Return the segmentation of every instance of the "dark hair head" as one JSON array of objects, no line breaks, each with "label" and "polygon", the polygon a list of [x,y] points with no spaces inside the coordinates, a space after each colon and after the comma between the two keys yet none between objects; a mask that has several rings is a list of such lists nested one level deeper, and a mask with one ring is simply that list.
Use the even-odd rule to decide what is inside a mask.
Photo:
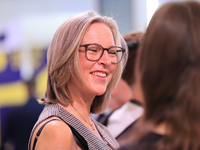
[{"label": "dark hair head", "polygon": [[128,59],[127,62],[126,66],[122,75],[122,78],[130,85],[128,86],[132,86],[133,83],[135,79],[134,74],[134,72],[135,60],[138,49],[142,42],[142,38],[144,34],[143,32],[131,32],[123,36],[127,44],[129,51]]},{"label": "dark hair head", "polygon": [[200,3],[196,1],[184,1],[180,2],[173,2],[167,3],[157,10],[153,16],[146,31],[141,49],[139,53],[138,65],[136,71],[138,71],[142,88],[144,94],[145,106],[145,112],[142,119],[147,122],[148,121],[156,126],[162,122],[166,123],[169,130],[169,134],[164,141],[161,149],[189,149],[189,146],[192,150],[200,149],[200,143],[194,141],[200,141],[200,118],[198,114],[200,114]]}]

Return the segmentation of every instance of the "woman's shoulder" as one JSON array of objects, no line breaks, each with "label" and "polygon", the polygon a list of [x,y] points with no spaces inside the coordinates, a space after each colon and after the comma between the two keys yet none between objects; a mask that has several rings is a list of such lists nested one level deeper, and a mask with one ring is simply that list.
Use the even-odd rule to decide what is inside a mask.
[{"label": "woman's shoulder", "polygon": [[37,132],[41,129],[42,125],[43,127],[43,128],[38,138],[37,137],[37,142],[36,147],[38,147],[41,149],[49,148],[54,149],[75,149],[76,145],[76,143],[74,139],[73,134],[70,128],[66,123],[59,119],[48,119],[44,121],[42,121],[36,128],[33,137],[35,137]]},{"label": "woman's shoulder", "polygon": [[[53,134],[55,138],[57,135],[57,137],[60,138],[63,136],[69,137],[73,137],[73,134],[69,126],[64,122],[58,119],[54,120],[51,121],[47,124],[45,126],[42,132],[44,133],[40,135],[43,136],[41,135],[49,137],[51,137]],[[66,134],[68,135],[70,136],[66,136]]]}]

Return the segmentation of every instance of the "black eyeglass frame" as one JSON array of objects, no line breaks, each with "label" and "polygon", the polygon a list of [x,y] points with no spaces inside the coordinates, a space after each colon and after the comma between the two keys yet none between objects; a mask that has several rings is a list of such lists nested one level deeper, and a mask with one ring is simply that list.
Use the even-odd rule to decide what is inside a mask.
[{"label": "black eyeglass frame", "polygon": [[[112,46],[109,48],[103,48],[101,45],[97,44],[83,44],[85,45],[80,45],[80,47],[85,47],[85,52],[86,58],[90,61],[96,61],[100,60],[103,55],[105,50],[109,53],[109,50],[112,48],[120,48],[121,49],[120,52],[122,49],[122,56],[120,60],[116,63],[115,63],[111,61],[111,63],[115,64],[119,64],[117,63],[121,62],[122,59],[124,55],[125,49],[121,47],[117,46]],[[99,59],[95,60],[90,60],[87,56],[87,49],[89,45],[95,45],[100,46],[103,50],[101,56],[100,55]]]}]

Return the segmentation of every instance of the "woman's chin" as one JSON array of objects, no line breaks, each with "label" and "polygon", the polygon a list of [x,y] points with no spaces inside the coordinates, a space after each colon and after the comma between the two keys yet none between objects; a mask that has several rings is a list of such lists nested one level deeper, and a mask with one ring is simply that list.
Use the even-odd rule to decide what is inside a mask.
[{"label": "woman's chin", "polygon": [[107,90],[104,90],[96,92],[96,95],[99,96],[103,95],[106,91]]}]

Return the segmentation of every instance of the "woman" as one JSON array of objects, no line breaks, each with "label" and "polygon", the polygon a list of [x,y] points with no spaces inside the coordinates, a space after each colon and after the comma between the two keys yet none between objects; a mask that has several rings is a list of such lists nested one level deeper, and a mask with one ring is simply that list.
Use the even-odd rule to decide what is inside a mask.
[{"label": "woman", "polygon": [[29,148],[30,150],[51,149],[65,150],[68,149],[72,150],[85,149],[116,149],[118,144],[105,127],[90,118],[90,113],[100,113],[106,108],[109,102],[108,99],[113,89],[119,80],[127,58],[127,49],[124,41],[118,30],[117,24],[112,18],[99,16],[94,12],[81,13],[71,17],[64,22],[58,29],[55,34],[48,50],[47,59],[48,75],[47,88],[45,96],[41,101],[47,104],[35,125],[31,134]]},{"label": "woman", "polygon": [[200,86],[200,3],[196,1],[184,1],[180,2],[171,2],[166,4],[157,10],[153,16],[144,36],[143,43],[137,56],[136,75],[136,81],[134,85],[135,96],[136,98],[144,101],[144,113],[137,125],[134,135],[134,142],[123,147],[120,149],[127,150],[131,149],[138,150],[200,150],[200,144]]}]

